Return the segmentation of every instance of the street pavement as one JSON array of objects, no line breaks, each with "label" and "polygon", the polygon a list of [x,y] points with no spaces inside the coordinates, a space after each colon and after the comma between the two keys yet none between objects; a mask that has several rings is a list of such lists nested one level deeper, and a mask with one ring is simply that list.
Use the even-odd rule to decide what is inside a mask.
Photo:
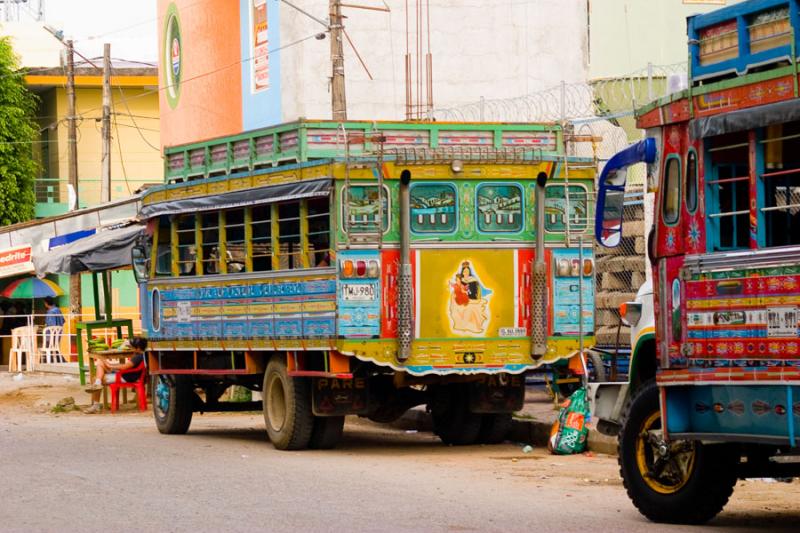
[{"label": "street pavement", "polygon": [[[131,405],[119,414],[85,415],[79,412],[53,414],[49,409],[65,388],[33,381],[25,388],[0,388],[0,531],[300,531],[581,531],[798,531],[800,485],[754,481],[740,482],[726,511],[706,527],[696,528],[650,524],[631,505],[620,482],[615,457],[594,453],[571,456],[552,456],[540,445],[525,454],[521,442],[492,446],[446,447],[428,432],[376,425],[353,417],[347,424],[344,442],[334,451],[279,452],[266,439],[262,416],[252,413],[196,415],[188,435],[167,436],[157,433],[150,413],[137,413]],[[74,382],[67,385],[81,404],[83,397]]]}]

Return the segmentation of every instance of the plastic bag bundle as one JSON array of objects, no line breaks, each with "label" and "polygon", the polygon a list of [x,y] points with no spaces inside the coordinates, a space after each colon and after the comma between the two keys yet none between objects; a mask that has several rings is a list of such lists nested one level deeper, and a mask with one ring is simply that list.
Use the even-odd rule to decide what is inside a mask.
[{"label": "plastic bag bundle", "polygon": [[589,407],[585,389],[581,388],[574,392],[562,405],[558,416],[551,429],[550,437],[548,441],[548,449],[555,454],[566,455],[584,452],[588,431],[586,426],[589,416]]}]

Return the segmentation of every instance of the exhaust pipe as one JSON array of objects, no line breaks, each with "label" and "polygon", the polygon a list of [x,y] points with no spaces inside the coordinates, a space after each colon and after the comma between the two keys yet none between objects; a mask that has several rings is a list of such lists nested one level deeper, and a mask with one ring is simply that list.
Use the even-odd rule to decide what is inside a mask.
[{"label": "exhaust pipe", "polygon": [[411,351],[413,324],[412,304],[413,295],[410,249],[410,191],[411,173],[407,169],[402,171],[400,178],[399,199],[400,221],[400,265],[398,281],[398,362],[404,362],[410,357]]},{"label": "exhaust pipe", "polygon": [[546,354],[547,316],[546,272],[544,239],[545,217],[545,186],[547,182],[547,176],[544,172],[540,172],[536,181],[536,244],[533,274],[532,295],[532,310],[531,355],[534,360],[541,359]]}]

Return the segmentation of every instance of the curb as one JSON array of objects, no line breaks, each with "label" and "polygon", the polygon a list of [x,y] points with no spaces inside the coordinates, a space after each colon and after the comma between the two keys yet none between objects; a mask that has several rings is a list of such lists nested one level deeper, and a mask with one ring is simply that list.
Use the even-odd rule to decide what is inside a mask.
[{"label": "curb", "polygon": [[[512,421],[512,426],[507,440],[512,442],[528,444],[545,447],[549,438],[552,423],[516,417]],[[389,424],[394,428],[404,430],[412,430],[430,432],[433,426],[431,415],[422,409],[415,408],[408,411],[397,420]],[[588,451],[616,456],[617,452],[617,438],[607,436],[600,433],[595,428],[590,426],[587,441]]]}]

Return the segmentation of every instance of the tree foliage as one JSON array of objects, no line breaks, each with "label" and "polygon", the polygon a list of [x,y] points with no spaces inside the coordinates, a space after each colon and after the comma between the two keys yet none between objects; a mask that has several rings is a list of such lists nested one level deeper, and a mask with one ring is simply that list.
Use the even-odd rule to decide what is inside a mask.
[{"label": "tree foliage", "polygon": [[37,97],[27,89],[24,82],[24,72],[19,70],[18,61],[8,37],[0,38],[0,226],[34,219],[35,203],[34,181],[38,171],[38,165],[34,150],[38,148],[39,132],[38,127],[34,119],[37,107]]}]

